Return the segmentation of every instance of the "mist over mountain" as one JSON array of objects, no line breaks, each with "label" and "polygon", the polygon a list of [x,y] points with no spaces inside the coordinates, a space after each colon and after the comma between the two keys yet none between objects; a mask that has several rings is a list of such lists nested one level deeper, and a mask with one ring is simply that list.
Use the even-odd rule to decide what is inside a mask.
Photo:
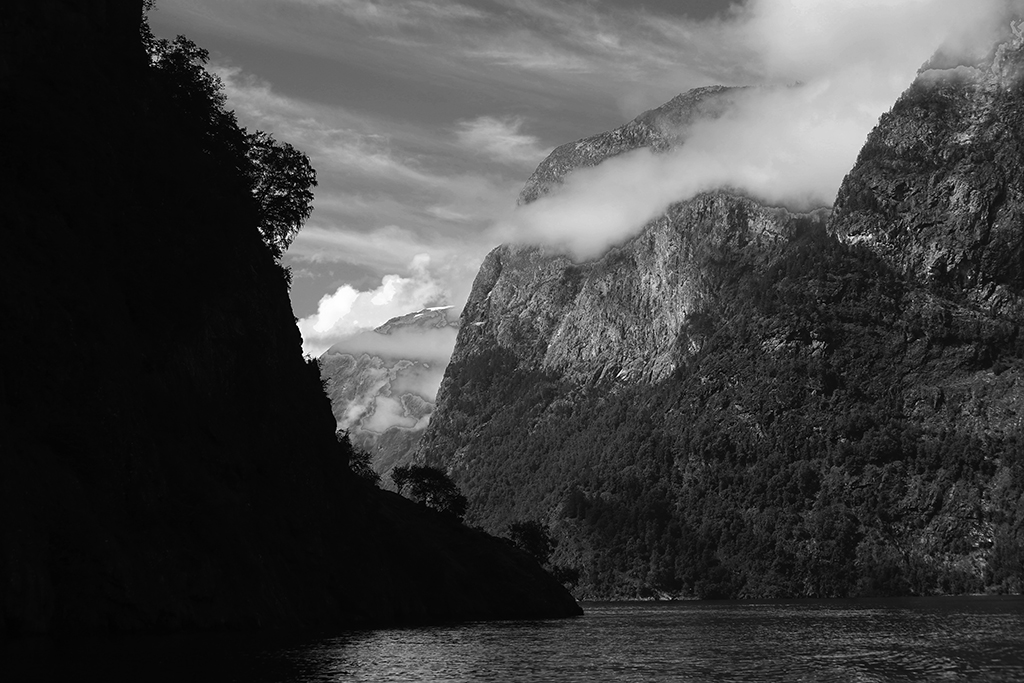
[{"label": "mist over mountain", "polygon": [[[696,108],[675,101],[649,112],[614,132],[563,146],[547,159],[524,189],[519,207],[498,221],[495,230],[505,243],[541,245],[565,253],[577,260],[591,260],[640,233],[646,224],[664,213],[672,203],[691,199],[701,193],[726,189],[768,205],[804,212],[832,205],[837,190],[878,117],[897,98],[938,44],[947,59],[970,62],[979,58],[978,44],[988,45],[1019,1],[981,0],[970,5],[944,0],[880,3],[751,0],[733,11],[731,20],[717,26],[724,45],[736,41],[748,49],[754,87],[700,88],[679,97],[700,100]],[[540,178],[556,182],[558,191],[541,191]],[[594,145],[589,151],[569,149],[574,145]]]},{"label": "mist over mountain", "polygon": [[429,308],[394,318],[374,330],[355,335],[334,345],[319,358],[320,369],[339,429],[348,432],[353,445],[371,454],[371,465],[378,473],[385,474],[396,465],[407,464],[414,448],[429,422],[437,392],[455,344],[458,322],[451,306]]},{"label": "mist over mountain", "polygon": [[[555,559],[582,571],[579,595],[592,598],[829,596],[1014,591],[1024,589],[1024,423],[1024,345],[1020,333],[1024,194],[1021,190],[1024,36],[1017,21],[1004,24],[995,42],[956,45],[936,55],[868,136],[830,211],[743,184],[694,185],[666,203],[666,185],[606,223],[599,214],[558,209],[558,202],[599,195],[620,170],[685,158],[694,138],[677,130],[711,129],[730,114],[743,92],[710,87],[690,92],[616,130],[560,147],[540,166],[523,191],[524,215],[544,216],[526,239],[494,249],[481,266],[418,458],[447,469],[469,497],[469,520],[497,533],[515,521],[540,519],[560,540]],[[559,219],[578,221],[559,232]]]}]

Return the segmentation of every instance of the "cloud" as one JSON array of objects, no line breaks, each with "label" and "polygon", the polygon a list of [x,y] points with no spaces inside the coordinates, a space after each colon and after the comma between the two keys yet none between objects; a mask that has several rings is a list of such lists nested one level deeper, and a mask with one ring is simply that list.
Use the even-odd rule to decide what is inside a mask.
[{"label": "cloud", "polygon": [[436,249],[438,245],[431,245],[412,231],[393,225],[389,225],[368,231],[338,229],[333,227],[323,227],[317,222],[304,228],[299,233],[289,252],[290,256],[301,262],[320,263],[335,262],[364,264],[382,272],[394,272],[407,269],[415,257],[425,253],[431,256],[430,249]]},{"label": "cloud", "polygon": [[430,412],[426,415],[419,415],[409,410],[403,401],[387,395],[376,395],[370,404],[366,406],[366,412],[362,415],[358,425],[358,430],[382,433],[391,428],[396,427],[407,429],[424,429],[429,422]]},{"label": "cloud", "polygon": [[[385,273],[380,279],[394,278],[433,283],[433,288],[424,291],[440,293],[436,299],[425,298],[394,314],[404,314],[434,303],[455,306],[459,311],[466,300],[474,278],[484,256],[493,245],[492,236],[480,230],[480,234],[471,238],[462,238],[458,235],[417,234],[396,226],[389,226],[368,232],[325,228],[314,225],[302,229],[288,253],[288,259],[294,268],[307,271],[314,267],[319,270],[332,269],[335,264],[354,267],[345,270],[365,269],[370,272]],[[421,263],[424,256],[429,259],[424,269],[418,270],[414,264]],[[321,300],[319,291],[313,301]],[[331,289],[338,290],[335,283]]]},{"label": "cloud", "polygon": [[642,149],[610,159],[596,167],[577,170],[556,190],[498,222],[497,233],[506,239],[553,246],[581,259],[593,258],[638,233],[645,223],[661,214],[670,204],[713,189],[729,189],[771,204],[802,210],[831,205],[843,177],[850,169],[870,130],[913,79],[918,68],[946,41],[966,31],[976,34],[1006,10],[1002,0],[978,0],[968,5],[957,0],[787,0],[751,0],[744,11],[736,13],[723,34],[758,51],[763,86],[733,92],[728,112],[713,120],[703,120],[680,132],[686,143],[672,152],[657,154]]},{"label": "cloud", "polygon": [[385,335],[374,331],[361,332],[345,338],[331,346],[328,354],[346,354],[356,356],[366,354],[392,360],[413,360],[421,363],[446,365],[454,348],[457,332],[454,327],[426,328],[399,329]]},{"label": "cloud", "polygon": [[523,123],[521,118],[509,118],[501,119],[490,116],[483,116],[472,120],[460,121],[456,133],[457,138],[460,144],[472,150],[502,162],[536,165],[543,159],[547,151],[540,147],[537,137],[520,133]]},{"label": "cloud", "polygon": [[[319,276],[293,285],[292,298],[298,316],[319,322],[304,327],[308,352],[325,347],[331,339],[322,330],[330,319],[380,322],[434,300],[427,296],[406,296],[407,309],[380,307],[367,310],[363,293],[366,275],[420,282],[423,278],[409,267],[420,253],[428,256],[433,288],[430,295],[464,297],[483,256],[493,245],[485,228],[495,214],[513,206],[521,181],[521,160],[536,152],[536,140],[520,131],[518,120],[491,117],[489,130],[486,117],[436,127],[359,113],[345,107],[329,106],[283,95],[269,83],[232,65],[219,64],[214,67],[243,126],[269,131],[307,153],[319,175],[313,217],[298,234],[286,255],[287,263]],[[348,289],[340,286],[333,265],[350,264]],[[480,169],[480,154],[502,157],[500,163]],[[338,335],[356,329],[350,324],[339,322]],[[481,142],[482,148],[467,147],[470,141]],[[386,309],[391,316],[369,315]],[[357,273],[361,287],[353,287]],[[453,125],[464,137],[452,134]],[[325,284],[332,293],[323,297]]]},{"label": "cloud", "polygon": [[[325,353],[325,358],[345,354],[356,360],[357,374],[349,377],[346,388],[333,392],[344,416],[339,420],[339,428],[359,432],[367,431],[379,434],[391,428],[422,429],[427,425],[441,381],[455,345],[457,330],[451,327],[433,328],[398,328],[390,334],[367,331],[355,334],[336,343]],[[363,355],[381,359],[371,364]]]},{"label": "cloud", "polygon": [[1004,16],[1008,6],[1018,1],[992,0],[835,0],[825,3],[814,0],[755,0],[748,3],[738,37],[758,50],[765,73],[790,79],[807,80],[867,68],[887,82],[879,87],[894,86],[901,90],[910,84],[904,74],[915,72],[940,46],[965,36],[976,41],[989,32],[994,22]]},{"label": "cloud", "polygon": [[331,346],[360,332],[374,329],[391,319],[425,307],[448,304],[454,294],[430,269],[430,258],[426,254],[415,257],[410,266],[411,275],[406,277],[395,274],[384,275],[379,286],[371,290],[360,291],[350,285],[341,285],[336,291],[321,298],[315,314],[299,319],[297,323],[303,339],[303,352],[318,357]]},{"label": "cloud", "polygon": [[439,365],[429,365],[417,362],[401,361],[392,365],[370,366],[364,363],[356,365],[356,375],[348,378],[351,382],[340,392],[335,392],[335,410],[342,415],[338,420],[338,428],[356,433],[369,432],[380,434],[392,428],[411,429],[422,429],[426,427],[433,409],[433,403],[442,378],[446,362]]},{"label": "cloud", "polygon": [[392,27],[419,26],[424,22],[458,22],[483,18],[485,13],[460,3],[417,0],[404,0],[400,2],[379,2],[371,0],[292,0],[293,2],[326,8],[364,24]]},{"label": "cloud", "polygon": [[[319,179],[312,222],[299,235],[285,259],[314,276],[296,280],[291,295],[298,315],[315,319],[325,290],[338,299],[325,310],[329,318],[348,303],[338,286],[347,282],[359,296],[387,276],[417,280],[407,265],[417,253],[429,254],[435,285],[445,293],[468,288],[480,256],[502,238],[527,239],[592,255],[627,238],[668,204],[719,179],[781,202],[826,204],[878,114],[888,108],[949,26],[987,16],[995,0],[753,0],[710,21],[688,19],[680,3],[571,2],[560,0],[445,1],[323,0],[163,0],[152,17],[169,35],[201,26],[204,36],[230,38],[220,45],[245,67],[222,63],[217,67],[242,125],[269,131],[310,154]],[[497,217],[512,209],[534,153],[615,125],[692,87],[711,83],[764,85],[784,90],[792,99],[766,94],[762,102],[741,103],[728,120],[702,132],[705,148],[691,135],[688,158],[622,158],[623,172],[646,180],[635,191],[623,192],[610,164],[599,194],[570,179],[560,200],[554,196],[501,222],[507,232],[485,230]],[[358,319],[366,297],[356,296],[343,319]],[[679,179],[697,164],[708,167],[703,176]],[[773,179],[785,174],[791,189]],[[538,210],[550,203],[550,216]]]},{"label": "cloud", "polygon": [[393,183],[433,185],[439,181],[434,174],[424,172],[415,157],[405,156],[396,151],[393,139],[396,135],[417,135],[412,131],[393,128],[340,107],[329,108],[283,96],[275,91],[269,83],[232,65],[214,64],[211,69],[221,80],[230,105],[247,124],[272,132],[308,153],[320,174],[342,173],[357,178],[384,178]]}]

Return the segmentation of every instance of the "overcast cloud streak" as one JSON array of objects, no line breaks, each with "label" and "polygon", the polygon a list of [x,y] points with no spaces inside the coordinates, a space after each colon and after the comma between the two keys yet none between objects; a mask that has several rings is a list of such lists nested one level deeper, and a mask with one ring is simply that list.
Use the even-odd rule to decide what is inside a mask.
[{"label": "overcast cloud streak", "polygon": [[538,139],[534,136],[522,133],[523,122],[522,118],[509,118],[501,119],[489,116],[484,116],[473,120],[459,122],[456,134],[459,142],[470,150],[482,154],[499,161],[516,164],[525,164],[532,169],[543,160],[548,151],[540,147]]},{"label": "overcast cloud streak", "polygon": [[[432,303],[462,303],[483,253],[504,239],[547,244],[587,259],[626,239],[671,203],[722,185],[795,209],[829,204],[871,127],[912,79],[916,70],[952,29],[976,28],[1008,4],[999,0],[720,0],[718,17],[695,19],[685,9],[714,2],[517,0],[160,0],[150,22],[159,36],[184,33],[211,50],[241,124],[268,131],[308,153],[319,175],[313,216],[284,259],[295,271],[291,299],[311,353],[333,340]],[[513,210],[519,190],[546,150],[617,126],[691,88],[711,84],[756,86],[738,98],[734,110],[714,123],[696,125],[681,152],[658,156],[639,151],[570,177],[563,190],[522,209]],[[398,289],[386,307],[370,303],[391,285]]]}]

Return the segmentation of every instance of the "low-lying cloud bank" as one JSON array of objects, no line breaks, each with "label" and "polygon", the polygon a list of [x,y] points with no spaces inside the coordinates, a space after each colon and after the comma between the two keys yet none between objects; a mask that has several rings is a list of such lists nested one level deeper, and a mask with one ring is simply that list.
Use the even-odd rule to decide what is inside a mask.
[{"label": "low-lying cloud bank", "polygon": [[500,240],[544,245],[565,251],[580,261],[594,258],[638,233],[644,224],[660,215],[671,203],[686,200],[703,191],[726,188],[771,204],[802,211],[831,205],[844,175],[851,169],[870,130],[913,80],[919,68],[941,47],[946,55],[970,63],[989,49],[998,29],[1024,4],[1019,0],[790,0],[752,0],[725,24],[716,26],[726,40],[749,46],[761,65],[761,84],[731,94],[732,106],[720,118],[699,122],[680,133],[686,143],[662,155],[641,149],[570,174],[560,188],[533,203],[518,208],[495,226]]},{"label": "low-lying cloud bank", "polygon": [[[424,254],[415,258],[410,266],[411,275],[404,277],[396,274],[384,275],[381,285],[371,290],[358,290],[350,285],[343,285],[334,292],[321,297],[316,314],[298,320],[297,324],[302,335],[304,353],[317,358],[337,343],[350,340],[359,333],[372,330],[391,319],[426,307],[446,305],[453,301],[463,304],[468,292],[458,291],[446,284],[445,278],[432,270],[430,258]],[[386,340],[386,335],[375,335],[366,339],[380,337]]]},{"label": "low-lying cloud bank", "polygon": [[433,401],[443,376],[444,366],[427,367],[421,364],[411,364],[406,362],[388,366],[364,369],[358,385],[359,389],[338,402],[344,411],[338,422],[338,428],[356,433],[369,432],[379,435],[392,428],[418,430],[426,428],[433,410]]},{"label": "low-lying cloud bank", "polygon": [[329,353],[339,353],[357,356],[365,354],[389,360],[411,360],[428,364],[447,364],[455,345],[458,330],[452,327],[398,329],[386,335],[372,331],[362,332],[343,339],[331,346]]},{"label": "low-lying cloud bank", "polygon": [[[338,427],[355,433],[366,432],[381,434],[392,427],[413,430],[424,429],[429,421],[434,401],[456,341],[457,331],[454,327],[421,328],[423,327],[398,328],[388,335],[372,331],[355,334],[333,345],[325,356],[326,368],[345,367],[350,369],[344,379],[346,385],[332,392],[337,414],[341,412]],[[337,366],[330,360],[337,355],[351,356],[353,361]]]}]

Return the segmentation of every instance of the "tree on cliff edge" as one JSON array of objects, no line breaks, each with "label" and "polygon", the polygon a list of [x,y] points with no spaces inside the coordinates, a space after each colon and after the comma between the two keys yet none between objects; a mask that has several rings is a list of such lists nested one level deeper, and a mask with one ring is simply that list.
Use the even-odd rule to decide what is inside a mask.
[{"label": "tree on cliff edge", "polygon": [[[206,151],[213,159],[226,160],[246,183],[258,209],[259,229],[264,241],[278,260],[312,213],[313,188],[317,185],[316,174],[306,154],[262,131],[249,132],[238,126],[236,115],[227,109],[222,80],[205,69],[210,53],[184,36],[177,36],[173,41],[154,37],[144,18],[140,29],[151,67],[185,115],[184,120],[200,127]],[[151,9],[153,3],[147,2],[145,10]]]},{"label": "tree on cliff edge", "polygon": [[392,470],[391,477],[397,488],[398,492],[430,508],[446,514],[450,514],[460,520],[465,516],[467,500],[447,474],[441,470],[428,466],[410,465],[396,467]]},{"label": "tree on cliff edge", "polygon": [[249,177],[252,182],[252,194],[259,206],[261,219],[259,228],[264,239],[278,258],[285,251],[312,212],[313,193],[311,188],[317,185],[316,173],[306,155],[289,144],[277,141],[269,133],[258,131],[246,136],[247,146],[246,156],[249,162]]}]

